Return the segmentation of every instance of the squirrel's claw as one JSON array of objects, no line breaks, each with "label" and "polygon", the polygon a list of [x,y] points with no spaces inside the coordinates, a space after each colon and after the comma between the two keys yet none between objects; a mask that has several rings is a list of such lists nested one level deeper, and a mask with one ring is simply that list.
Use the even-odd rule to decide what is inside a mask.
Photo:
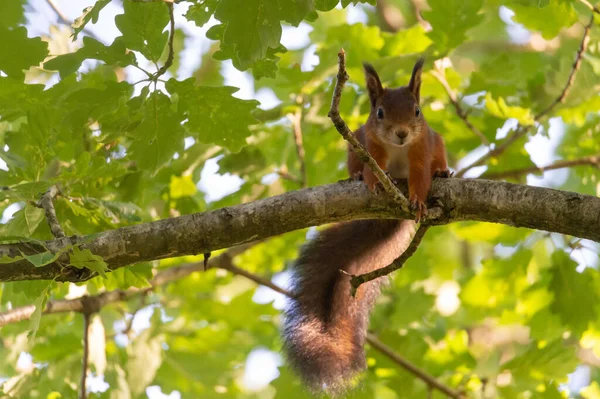
[{"label": "squirrel's claw", "polygon": [[433,177],[448,178],[452,177],[454,174],[455,173],[451,171],[448,169],[436,169],[433,174]]},{"label": "squirrel's claw", "polygon": [[417,195],[413,195],[410,200],[411,209],[415,211],[416,211],[416,215],[415,222],[418,223],[420,222],[421,218],[427,215],[427,208],[424,202],[420,200],[415,196]]}]

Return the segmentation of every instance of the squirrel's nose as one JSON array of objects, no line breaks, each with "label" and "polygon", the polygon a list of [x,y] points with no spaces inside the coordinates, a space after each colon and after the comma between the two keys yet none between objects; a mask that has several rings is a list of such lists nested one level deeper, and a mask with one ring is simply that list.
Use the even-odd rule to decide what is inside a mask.
[{"label": "squirrel's nose", "polygon": [[398,137],[402,139],[406,138],[408,134],[408,130],[401,128],[403,129],[399,129],[395,132],[397,136]]}]

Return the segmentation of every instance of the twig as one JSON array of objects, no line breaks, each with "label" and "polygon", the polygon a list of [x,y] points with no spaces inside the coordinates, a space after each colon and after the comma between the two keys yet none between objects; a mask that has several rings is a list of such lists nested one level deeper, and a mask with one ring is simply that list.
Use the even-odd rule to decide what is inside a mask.
[{"label": "twig", "polygon": [[449,99],[453,105],[456,111],[456,113],[463,121],[466,126],[477,136],[478,136],[484,145],[489,146],[490,142],[481,131],[470,122],[468,118],[468,114],[463,109],[455,93],[450,86],[445,76],[445,72],[440,67],[440,70],[434,70],[431,72],[432,74],[444,88],[447,94]]},{"label": "twig", "polygon": [[160,76],[161,76],[172,66],[174,58],[174,43],[175,27],[173,7],[173,3],[170,1],[165,1],[169,11],[170,23],[170,33],[168,43],[168,55],[167,59],[165,63],[153,76],[154,81],[156,82]]},{"label": "twig", "polygon": [[425,225],[420,225],[407,249],[389,265],[364,274],[352,276],[350,281],[351,285],[351,295],[354,297],[359,286],[363,284],[381,277],[388,275],[396,270],[402,268],[405,263],[416,251],[429,227]]},{"label": "twig", "polygon": [[390,6],[386,0],[378,0],[376,6],[376,11],[383,25],[385,30],[392,32],[396,32],[402,28],[405,24],[405,20],[404,17],[397,8]]},{"label": "twig", "polygon": [[566,84],[560,96],[556,99],[545,109],[538,114],[535,118],[537,120],[549,113],[558,103],[563,103],[569,92],[574,82],[576,74],[580,68],[584,53],[588,46],[590,38],[590,31],[594,21],[594,16],[592,13],[589,23],[585,27],[583,36],[574,62]]},{"label": "twig", "polygon": [[407,360],[400,356],[389,347],[380,341],[377,337],[372,334],[367,334],[367,340],[370,345],[385,355],[393,361],[426,383],[430,387],[439,391],[454,399],[461,399],[465,397],[461,392],[456,391],[441,383],[436,379]]},{"label": "twig", "polygon": [[370,168],[381,184],[385,192],[389,194],[400,206],[402,210],[409,212],[408,200],[404,196],[392,182],[353,134],[339,114],[339,104],[344,86],[349,77],[346,71],[345,62],[345,53],[342,48],[338,54],[339,66],[336,85],[334,90],[331,107],[328,116],[332,121],[336,129],[351,146],[353,150],[364,164]]},{"label": "twig", "polygon": [[283,179],[293,181],[299,184],[303,184],[302,181],[302,179],[287,172],[287,170],[281,169],[275,172]]},{"label": "twig", "polygon": [[502,144],[495,148],[489,151],[478,159],[469,165],[458,171],[455,175],[455,177],[462,177],[470,170],[475,167],[484,165],[488,159],[498,156],[508,149],[513,143],[529,132],[531,126],[518,125],[517,129],[513,133],[512,135],[505,140]]},{"label": "twig", "polygon": [[91,313],[84,313],[84,335],[82,367],[82,372],[80,386],[80,392],[79,399],[86,399],[87,395],[86,383],[88,367],[89,349],[89,334]]},{"label": "twig", "polygon": [[597,6],[593,5],[587,0],[579,0],[580,2],[586,6],[591,10],[596,13],[600,14],[600,10]]},{"label": "twig", "polygon": [[47,222],[53,235],[57,238],[61,238],[65,237],[65,234],[61,227],[57,217],[53,202],[53,201],[59,193],[57,186],[51,186],[42,196],[38,204],[44,210]]},{"label": "twig", "polygon": [[[563,102],[568,94],[575,80],[576,74],[580,68],[583,56],[589,42],[589,34],[594,21],[594,16],[592,15],[590,22],[586,25],[579,49],[566,84],[563,90],[557,99],[552,102],[548,107],[534,117],[534,121],[537,122],[544,116],[550,112],[557,104]],[[456,177],[461,177],[472,168],[483,165],[490,158],[495,157],[503,153],[510,145],[523,136],[528,133],[531,126],[527,126],[519,125],[511,137],[504,141],[504,143],[493,150],[489,151],[478,159],[468,166],[460,170],[456,173]]]},{"label": "twig", "polygon": [[583,165],[588,165],[600,167],[600,155],[595,155],[572,160],[561,160],[549,165],[541,167],[534,166],[525,168],[516,169],[493,173],[485,173],[481,176],[484,178],[493,180],[520,176],[526,174],[538,172],[542,173],[542,172],[564,168]]},{"label": "twig", "polygon": [[[59,22],[65,25],[72,26],[72,23],[60,9],[53,0],[46,0],[47,3],[52,9],[58,18]],[[83,31],[89,36],[100,42],[101,42],[100,38],[92,32],[87,29],[84,28]]]},{"label": "twig", "polygon": [[307,181],[306,169],[305,160],[305,151],[303,145],[303,137],[301,125],[302,119],[302,105],[301,101],[295,113],[290,115],[289,118],[292,123],[292,128],[294,136],[297,153],[300,164],[301,179],[300,183],[303,189],[308,186]]}]

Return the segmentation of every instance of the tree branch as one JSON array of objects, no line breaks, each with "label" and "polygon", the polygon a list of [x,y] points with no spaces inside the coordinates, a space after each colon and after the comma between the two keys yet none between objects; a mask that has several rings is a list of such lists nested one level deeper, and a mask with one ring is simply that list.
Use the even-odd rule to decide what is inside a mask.
[{"label": "tree branch", "polygon": [[452,398],[461,399],[465,397],[464,394],[460,393],[441,383],[436,379],[407,360],[400,356],[389,347],[380,341],[377,337],[372,334],[367,334],[367,340],[370,345],[385,355],[393,361],[426,383],[429,387],[437,390]]},{"label": "tree branch", "polygon": [[301,179],[300,182],[302,188],[308,187],[306,171],[305,158],[305,152],[303,144],[303,137],[301,124],[302,122],[302,104],[300,101],[297,111],[289,116],[289,118],[292,123],[292,128],[294,136],[297,153],[300,164]]},{"label": "tree branch", "polygon": [[[93,296],[83,297],[67,300],[48,301],[42,314],[49,314],[73,312],[77,312],[84,313],[86,309],[90,310],[90,304],[93,304],[93,310],[97,311],[108,304],[127,300],[135,296],[144,295],[154,288],[182,279],[196,272],[204,272],[204,262],[196,262],[170,268],[160,272],[150,281],[150,287],[142,289],[116,290],[106,292]],[[211,258],[208,265],[207,269],[218,268],[229,270],[237,274],[238,268],[234,266],[232,262],[233,258],[260,242],[259,241],[230,248],[217,257]],[[30,319],[35,309],[35,305],[26,305],[28,306],[19,307],[6,312],[0,313],[0,327],[21,321]]]},{"label": "tree branch", "polygon": [[579,0],[580,2],[586,6],[591,10],[596,13],[600,14],[600,10],[597,6],[593,5],[587,0]]},{"label": "tree branch", "polygon": [[[583,56],[589,42],[589,34],[594,21],[593,13],[590,22],[585,27],[584,32],[577,55],[564,88],[558,98],[552,102],[549,106],[534,117],[534,122],[539,122],[540,119],[548,114],[559,103],[563,103],[575,80],[577,73],[580,68]],[[460,170],[456,173],[456,177],[462,177],[470,170],[475,167],[483,165],[489,158],[496,157],[504,152],[510,145],[529,132],[530,126],[524,126],[519,124],[517,128],[512,135],[499,146],[494,149],[489,151],[478,159],[468,166]]]},{"label": "tree branch", "polygon": [[450,86],[445,76],[445,72],[440,68],[439,70],[435,70],[431,72],[432,74],[444,88],[447,94],[449,99],[453,105],[455,109],[456,113],[459,117],[470,130],[481,140],[484,145],[489,146],[490,142],[481,131],[470,122],[468,118],[468,114],[463,109],[455,93]]},{"label": "tree branch", "polygon": [[337,130],[342,136],[351,146],[352,151],[354,151],[363,163],[369,167],[381,184],[385,192],[389,194],[400,206],[402,210],[409,212],[409,203],[405,196],[397,189],[389,178],[354,135],[339,114],[339,104],[344,86],[349,77],[346,71],[345,62],[345,53],[342,48],[338,54],[338,69],[337,80],[333,95],[331,107],[328,116],[332,121]]},{"label": "tree branch", "polygon": [[[328,223],[368,218],[413,219],[412,215],[404,211],[388,196],[371,193],[364,183],[347,180],[332,184],[290,192],[277,196],[208,212],[155,221],[81,237],[67,237],[44,242],[43,245],[32,242],[0,244],[0,259],[4,256],[14,257],[49,251],[55,254],[68,245],[78,245],[102,257],[111,270],[140,262],[210,252],[296,230]],[[430,205],[440,204],[438,218],[428,220],[424,224],[441,224],[469,220],[491,222],[561,233],[600,242],[600,198],[576,193],[480,179],[434,179],[430,196]],[[0,263],[0,281],[55,279],[59,281],[84,281],[96,275],[90,270],[64,266],[69,264],[69,254],[62,254],[57,260],[43,267],[35,267],[24,258],[11,263]],[[407,192],[406,180],[397,185],[403,193]]]},{"label": "tree branch", "polygon": [[[134,295],[147,292],[147,290],[128,290],[127,293],[119,290],[106,292],[95,296],[85,297],[68,300],[49,302],[43,313],[86,312],[86,301],[95,305],[94,309],[98,310],[105,305],[126,300]],[[209,262],[209,268],[220,268],[248,279],[260,285],[268,287],[277,292],[289,297],[294,297],[293,293],[278,286],[267,279],[239,268],[232,264],[233,258],[257,243],[253,243],[232,248]],[[373,334],[367,334],[367,341],[377,350],[430,386],[442,392],[453,392],[452,389],[439,382],[432,376],[416,367],[379,341]],[[162,285],[181,279],[195,272],[204,270],[203,261],[171,268],[159,273],[151,282],[153,288]],[[22,315],[26,313],[21,310],[30,308],[24,307],[0,314],[0,327],[5,325],[4,321],[15,322],[26,318],[17,319],[11,315]],[[29,318],[34,309],[32,309],[27,318]],[[84,357],[88,350],[84,349]],[[89,319],[86,323],[89,329]],[[84,337],[84,348],[86,344]]]},{"label": "tree branch", "polygon": [[173,5],[172,1],[161,0],[164,1],[169,10],[170,24],[170,33],[168,41],[168,55],[167,59],[165,63],[153,76],[153,81],[156,82],[160,76],[166,73],[167,70],[172,66],[174,58],[174,45],[175,25],[174,20]]},{"label": "tree branch", "polygon": [[83,349],[82,368],[82,372],[80,384],[80,392],[79,399],[87,399],[87,394],[86,383],[88,367],[89,349],[89,334],[91,313],[84,313],[84,326]]},{"label": "tree branch", "polygon": [[59,189],[55,186],[51,186],[42,196],[38,204],[44,210],[47,222],[53,235],[57,238],[61,238],[65,237],[65,234],[61,227],[56,214],[54,206],[53,201],[59,193]]},{"label": "tree branch", "polygon": [[387,275],[403,267],[405,263],[416,251],[429,227],[425,225],[420,225],[412,239],[411,243],[405,251],[389,265],[364,274],[352,276],[350,281],[351,285],[351,295],[354,297],[359,286],[365,283]]},{"label": "tree branch", "polygon": [[538,114],[535,119],[538,120],[550,112],[558,103],[563,103],[569,92],[575,80],[575,77],[580,68],[583,57],[583,55],[587,49],[589,42],[591,28],[594,22],[594,16],[592,13],[589,23],[585,26],[584,33],[569,76],[564,88],[559,97],[553,101],[550,105]]},{"label": "tree branch", "polygon": [[537,172],[542,173],[546,171],[554,170],[558,169],[584,165],[589,165],[597,167],[600,167],[600,154],[598,155],[590,156],[572,160],[561,160],[549,165],[541,167],[534,166],[532,167],[516,169],[492,173],[484,173],[482,177],[491,180],[509,178],[513,178],[528,174]]}]

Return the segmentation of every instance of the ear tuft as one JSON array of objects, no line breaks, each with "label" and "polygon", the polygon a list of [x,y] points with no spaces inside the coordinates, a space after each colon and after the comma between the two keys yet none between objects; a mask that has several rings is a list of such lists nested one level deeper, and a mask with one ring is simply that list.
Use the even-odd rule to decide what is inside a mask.
[{"label": "ear tuft", "polygon": [[365,73],[366,84],[371,104],[374,107],[377,101],[383,94],[383,88],[379,77],[377,73],[372,65],[367,63],[363,63],[363,66]]},{"label": "ear tuft", "polygon": [[419,58],[415,64],[413,68],[412,75],[408,87],[411,92],[412,92],[416,99],[417,103],[420,103],[420,96],[421,78],[422,70],[424,63],[424,58]]}]

